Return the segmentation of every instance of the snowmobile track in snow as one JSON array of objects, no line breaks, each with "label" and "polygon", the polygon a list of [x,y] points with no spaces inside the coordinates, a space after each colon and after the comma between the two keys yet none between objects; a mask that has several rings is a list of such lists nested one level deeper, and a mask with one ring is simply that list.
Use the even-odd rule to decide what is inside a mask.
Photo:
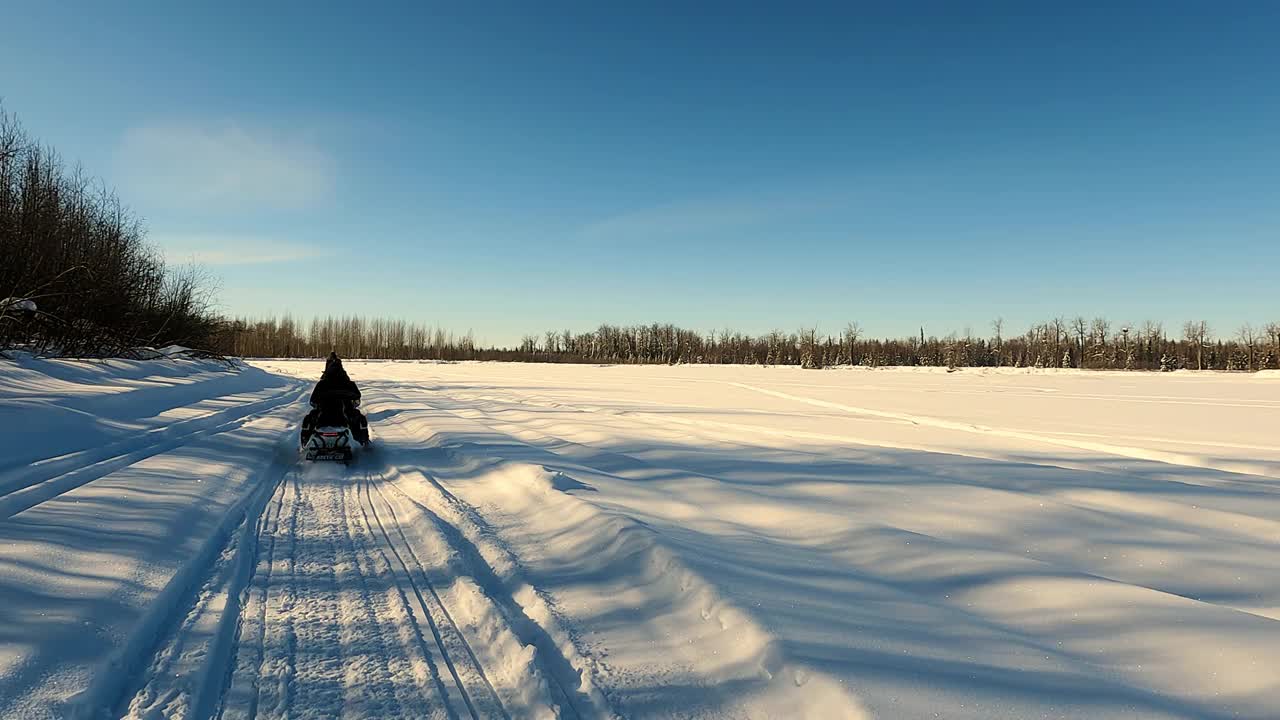
[{"label": "snowmobile track in snow", "polygon": [[[472,698],[476,694],[491,696],[494,705],[505,718],[510,717],[475,655],[474,651],[461,632],[427,575],[426,570],[406,537],[393,508],[380,488],[374,487],[372,478],[366,475],[361,485],[364,502],[362,513],[367,509],[366,524],[371,516],[384,543],[383,549],[390,552],[399,568],[398,578],[404,581],[401,587],[410,589],[431,630],[437,648],[471,716],[478,719],[476,703]],[[453,655],[462,654],[475,669],[475,673],[483,683],[483,691],[474,681],[466,682],[460,677]],[[397,548],[397,542],[387,530],[373,495],[375,491],[395,527],[404,551]],[[412,570],[406,556],[412,561]],[[386,482],[380,476],[378,482]],[[416,573],[421,582],[414,579]],[[428,593],[424,597],[423,586]]]},{"label": "snowmobile track in snow", "polygon": [[[286,472],[266,489],[208,570],[206,581],[182,610],[174,611],[169,636],[161,642],[118,712],[127,717],[173,716],[191,718],[361,717],[524,718],[529,713],[509,710],[504,700],[523,688],[496,687],[484,664],[494,662],[494,652],[480,653],[474,646],[480,624],[475,606],[453,607],[458,601],[490,607],[498,603],[486,594],[458,594],[459,567],[440,558],[458,553],[432,517],[428,547],[419,547],[401,522],[410,497],[378,471],[349,473],[339,466],[304,466]],[[583,717],[571,700],[560,705],[564,717]],[[253,566],[236,581],[236,567]]]},{"label": "snowmobile track in snow", "polygon": [[141,461],[178,449],[200,438],[209,437],[240,428],[255,418],[294,401],[299,394],[292,389],[265,399],[190,419],[162,429],[149,431],[143,437],[154,435],[160,438],[140,445],[135,437],[102,447],[78,451],[27,466],[0,472],[0,519],[8,518]]},{"label": "snowmobile track in snow", "polygon": [[[458,572],[475,582],[485,601],[500,617],[504,627],[520,645],[535,649],[536,674],[546,681],[560,717],[584,718],[611,715],[607,707],[597,706],[598,701],[576,689],[580,681],[579,671],[558,647],[549,630],[533,619],[491,565],[483,550],[477,546],[463,529],[466,524],[492,544],[493,533],[476,510],[457,498],[428,473],[420,471],[422,482],[414,486],[425,491],[421,497],[414,497],[397,483],[387,482],[381,483],[402,497],[409,506],[421,513],[441,539],[457,556]],[[392,512],[398,532],[404,539],[404,528],[380,486],[374,486]],[[499,562],[515,562],[505,545],[489,549],[507,557]],[[536,595],[537,589],[525,586]]]},{"label": "snowmobile track in snow", "polygon": [[290,717],[417,717],[481,720],[487,718],[604,717],[612,714],[575,688],[577,673],[545,628],[532,619],[472,541],[476,513],[428,475],[392,466],[350,467],[305,463],[268,469],[224,542],[194,569],[186,596],[163,613],[158,634],[121,682],[113,717],[257,720]]},{"label": "snowmobile track in snow", "polygon": [[348,500],[353,490],[342,477],[309,469],[292,475],[262,526],[263,553],[251,585],[234,669],[222,705],[221,717],[242,718],[354,714],[368,716],[412,715],[423,703],[416,673],[403,661],[402,642],[391,621],[401,616],[375,582],[388,578],[373,556],[368,529],[352,522]]},{"label": "snowmobile track in snow", "polygon": [[157,645],[149,666],[133,684],[134,692],[123,711],[126,717],[153,717],[157,712],[167,717],[207,718],[215,713],[230,679],[231,666],[243,622],[242,611],[254,577],[252,573],[261,549],[258,541],[266,528],[271,527],[267,557],[274,555],[274,529],[278,524],[284,490],[297,471],[276,471],[273,479],[264,482],[247,508],[244,517],[213,564],[203,585],[188,604],[189,610]]}]

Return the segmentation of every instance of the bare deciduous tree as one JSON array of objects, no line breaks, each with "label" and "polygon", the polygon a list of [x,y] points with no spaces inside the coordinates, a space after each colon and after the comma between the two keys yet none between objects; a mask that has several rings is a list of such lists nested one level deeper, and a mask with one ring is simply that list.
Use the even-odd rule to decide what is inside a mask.
[{"label": "bare deciduous tree", "polygon": [[1244,323],[1237,332],[1237,337],[1240,343],[1243,345],[1247,360],[1247,370],[1252,371],[1256,369],[1256,352],[1258,339],[1258,334],[1250,323]]},{"label": "bare deciduous tree", "polygon": [[79,166],[68,171],[55,151],[31,141],[13,116],[0,109],[0,298],[19,299],[37,310],[20,316],[6,309],[14,303],[0,303],[0,349],[20,346],[35,352],[68,355],[102,355],[130,353],[138,346],[178,344],[207,349],[219,343],[222,321],[212,312],[212,280],[198,269],[167,266],[157,251],[147,244],[141,225],[113,193],[91,179]]},{"label": "bare deciduous tree", "polygon": [[1195,353],[1197,369],[1204,370],[1204,352],[1210,332],[1206,321],[1189,321],[1184,324],[1184,339],[1188,345],[1188,350]]}]

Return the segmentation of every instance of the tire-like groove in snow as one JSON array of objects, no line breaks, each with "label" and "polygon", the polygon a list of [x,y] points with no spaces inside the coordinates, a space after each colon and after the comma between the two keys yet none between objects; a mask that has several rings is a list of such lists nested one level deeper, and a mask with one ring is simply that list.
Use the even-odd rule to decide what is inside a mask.
[{"label": "tire-like groove in snow", "polygon": [[[627,518],[614,518],[609,531],[623,542],[638,543],[650,566],[663,576],[678,582],[680,596],[701,604],[702,621],[713,623],[712,633],[732,632],[747,638],[734,640],[745,664],[757,667],[760,674],[749,674],[740,680],[774,696],[768,717],[836,717],[865,718],[865,713],[856,699],[830,677],[793,662],[786,654],[777,638],[749,612],[724,596],[718,588],[688,566],[661,542],[659,535],[652,530]],[[419,468],[421,474],[445,503],[436,509],[449,512],[448,522],[475,525],[482,537],[492,539],[495,535],[484,532],[484,518],[467,503],[454,495],[435,477]],[[735,705],[744,694],[742,689],[730,689],[722,679],[712,678],[703,695],[714,705],[723,704],[732,717],[745,716],[747,705]],[[441,407],[437,402],[424,400],[423,404],[430,409],[473,424],[554,458],[556,453],[498,430],[488,422],[469,416],[467,412]],[[554,472],[545,466],[525,458],[511,458],[502,453],[490,458],[483,444],[463,442],[462,446],[479,450],[477,460],[497,460],[499,464],[545,472]],[[591,503],[571,495],[563,495],[580,507],[593,507]],[[438,439],[433,442],[448,455],[459,451],[439,444]],[[814,715],[813,707],[827,708],[828,715]],[[648,584],[654,580],[640,576],[635,582]],[[795,715],[782,714],[783,707],[789,707]],[[584,468],[595,473],[610,474],[593,468]],[[701,716],[699,711],[692,711],[689,716]],[[498,541],[496,550],[501,553],[503,549]],[[600,705],[612,705],[611,699]]]},{"label": "tire-like groove in snow", "polygon": [[[251,720],[260,714],[265,700],[270,708],[287,705],[288,685],[292,677],[292,649],[294,644],[291,614],[280,612],[287,598],[282,590],[291,588],[273,587],[278,574],[285,573],[289,585],[296,566],[296,541],[299,524],[300,492],[299,481],[296,472],[284,483],[273,525],[271,547],[264,570],[260,561],[255,585],[260,587],[256,617],[256,655],[251,663],[241,656],[244,650],[243,633],[235,670],[220,716]],[[287,516],[284,546],[279,544],[281,520]],[[229,704],[241,695],[245,697],[245,708]],[[273,612],[282,616],[280,623],[271,623]]]},{"label": "tire-like groove in snow", "polygon": [[[227,572],[224,579],[231,584],[236,581],[241,543],[233,535],[243,522],[255,522],[263,507],[267,489],[275,486],[288,470],[277,461],[273,461],[259,471],[258,479],[246,482],[250,488],[228,510],[218,527],[206,537],[189,561],[174,573],[112,655],[96,672],[85,689],[68,702],[63,715],[70,718],[97,718],[121,711],[130,691],[144,685],[151,669],[160,664],[176,662],[188,639],[180,637],[182,625],[193,620],[191,612],[200,612],[201,593],[221,570]],[[202,673],[197,680],[196,692],[211,677]],[[180,692],[166,689],[162,694],[170,698],[178,696]],[[197,671],[203,671],[204,664],[197,666]],[[229,550],[229,545],[237,546],[235,550]]]},{"label": "tire-like groove in snow", "polygon": [[[395,588],[407,615],[407,621],[412,626],[414,638],[428,666],[432,681],[443,703],[445,712],[451,720],[459,718],[455,705],[459,701],[451,696],[462,691],[453,667],[448,667],[455,682],[455,691],[451,693],[448,686],[439,671],[439,663],[448,661],[435,624],[425,605],[419,597],[416,607],[409,599],[407,593],[417,591],[406,581],[402,581],[395,569],[394,555],[388,555],[385,536],[381,543],[373,536],[378,533],[370,516],[368,507],[361,494],[366,484],[361,482],[355,488],[362,518],[387,566],[390,573],[397,576]],[[432,633],[434,644],[429,644],[421,631],[424,623]]]},{"label": "tire-like groove in snow", "polygon": [[[579,707],[581,703],[591,704],[591,697],[580,701],[577,690],[571,690],[566,685],[576,678],[578,672],[569,660],[560,655],[555,641],[548,631],[531,618],[507,588],[507,584],[490,565],[483,553],[461,528],[455,526],[430,507],[410,495],[396,483],[389,483],[392,488],[429,517],[452,548],[457,551],[479,585],[521,642],[537,649],[543,676],[549,679],[561,709],[566,710],[579,720],[594,714],[586,713]],[[441,499],[457,515],[473,525],[480,534],[492,536],[492,532],[476,510],[452,494],[427,472],[421,472],[427,488]],[[510,563],[517,564],[507,548],[497,545],[497,551],[505,555]],[[530,586],[534,594],[539,592]]]},{"label": "tire-like groove in snow", "polygon": [[[232,419],[210,426],[205,426],[105,457],[86,465],[63,472],[36,472],[10,471],[0,484],[0,519],[9,518],[42,503],[62,495],[131,465],[186,445],[196,438],[209,437],[240,428],[257,417],[296,400],[300,395],[291,391],[254,403],[252,408],[239,414],[231,410],[244,410],[243,406],[205,416],[228,414]],[[71,455],[75,457],[91,451],[82,451]],[[60,468],[61,464],[51,466]]]},{"label": "tire-like groove in snow", "polygon": [[[456,715],[446,703],[439,700],[446,692],[430,647],[422,633],[412,605],[400,583],[395,580],[393,566],[377,540],[377,531],[372,527],[360,497],[361,482],[346,483],[343,488],[345,508],[356,507],[345,516],[351,529],[352,551],[362,577],[362,590],[370,608],[368,622],[391,631],[379,633],[380,652],[389,677],[403,679],[390,688],[394,708],[380,707],[366,716],[392,716],[397,709],[402,716],[425,720],[424,713],[429,711],[433,719],[456,720]],[[357,682],[362,682],[364,677],[358,666],[354,665],[348,669],[348,681],[354,676]],[[391,652],[392,640],[398,643],[399,652]],[[371,585],[370,580],[389,581]],[[403,682],[407,677],[413,682]]]},{"label": "tire-like groove in snow", "polygon": [[[471,657],[461,632],[452,623],[441,602],[435,602],[408,548],[402,546],[386,512],[358,475],[349,475],[334,466],[308,466],[291,477],[262,523],[261,557],[247,594],[234,670],[220,701],[220,717],[237,720],[294,717],[404,717],[461,720],[507,716],[479,666]],[[436,642],[427,639],[422,626],[431,626]],[[440,665],[451,667],[442,682]]]},{"label": "tire-like groove in snow", "polygon": [[[404,573],[403,577],[408,583],[427,617],[437,644],[448,668],[472,717],[476,720],[490,715],[480,715],[477,710],[475,697],[477,688],[468,689],[467,685],[475,685],[475,681],[464,681],[456,667],[457,663],[447,645],[454,645],[474,667],[475,672],[492,700],[492,705],[504,718],[511,719],[467,640],[452,617],[427,574],[426,568],[414,552],[401,528],[398,532],[406,552],[402,554],[388,531],[371,493],[376,490],[390,515],[392,522],[398,525],[398,519],[393,508],[379,489],[373,487],[372,479],[367,473],[364,479],[365,496],[370,513],[389,549]],[[432,602],[428,602],[405,557],[406,553],[413,562]],[[445,641],[445,634],[457,639],[453,642]],[[437,613],[448,625],[437,622]],[[436,613],[431,612],[432,607],[436,609]]]},{"label": "tire-like groove in snow", "polygon": [[[498,706],[504,717],[511,717],[511,712],[508,711],[507,704],[502,701],[503,693],[498,691],[489,675],[491,675],[484,669],[485,665],[476,654],[475,648],[470,641],[466,641],[466,634],[463,630],[463,626],[459,624],[454,616],[453,612],[449,611],[448,606],[439,595],[439,591],[430,583],[430,579],[426,579],[431,588],[431,592],[440,600],[440,611],[443,612],[445,620],[456,629],[463,641],[467,655],[475,665],[489,690],[497,698]],[[387,478],[383,477],[383,482],[375,485],[371,483],[371,487],[375,489],[391,516],[400,538],[414,563],[426,573],[426,569],[417,555],[417,553],[413,548],[413,544],[404,533],[404,526],[398,516],[395,507],[381,487],[387,483]],[[493,598],[484,595],[484,591],[475,584],[475,578],[467,571],[475,568],[453,568],[447,565],[447,568],[453,570],[452,578],[456,583],[462,580],[467,580],[466,586],[473,592],[478,593],[471,598],[475,598],[479,597],[486,607],[493,607]],[[531,679],[536,683],[540,678],[540,674],[535,671],[537,670],[530,668]],[[444,540],[452,550],[458,550],[449,541],[449,537],[443,536]],[[507,619],[502,617],[503,628],[509,631],[510,628],[506,624]],[[494,660],[494,652],[489,652],[488,660]],[[507,691],[511,691],[516,688],[504,687]],[[513,635],[508,633],[507,638],[513,638]],[[498,648],[503,647],[502,644],[498,644]],[[495,650],[491,646],[490,651]],[[476,620],[476,618],[471,618],[471,620]],[[472,612],[476,611],[472,608]]]},{"label": "tire-like groove in snow", "polygon": [[[211,716],[222,717],[227,696],[234,685],[242,663],[251,661],[242,655],[246,617],[251,617],[254,624],[250,629],[254,635],[254,641],[249,649],[255,651],[251,657],[252,667],[256,670],[263,661],[263,652],[266,627],[266,596],[275,559],[276,539],[285,498],[290,486],[289,477],[285,477],[278,485],[272,497],[275,502],[270,506],[257,528],[259,544],[265,532],[268,542],[265,557],[265,572],[259,572],[258,567],[262,562],[261,554],[255,554],[253,574],[245,587],[236,633],[234,650],[235,656],[219,694],[217,710]],[[256,715],[257,699],[256,677],[247,716],[251,718]],[[255,612],[251,616],[247,612],[251,604]],[[203,716],[197,715],[196,719],[201,720]]]},{"label": "tire-like groove in snow", "polygon": [[339,551],[349,562],[337,563],[339,583],[343,590],[338,597],[341,622],[340,638],[345,659],[343,681],[344,696],[343,715],[353,717],[404,717],[412,715],[423,702],[420,684],[403,681],[415,674],[404,671],[413,664],[409,656],[413,645],[396,646],[398,629],[385,622],[393,610],[386,594],[375,592],[370,580],[389,577],[374,560],[368,527],[360,525],[349,497],[354,491],[357,496],[354,504],[358,504],[358,483],[354,485],[344,476],[338,488],[336,506],[342,524]]},{"label": "tire-like groove in snow", "polygon": [[282,472],[252,491],[250,504],[242,520],[208,574],[205,583],[187,606],[188,612],[155,652],[150,666],[141,676],[142,685],[132,695],[121,699],[130,703],[124,710],[124,717],[150,718],[158,714],[200,719],[213,716],[229,679],[242,620],[241,611],[258,553],[259,530],[279,506],[271,502],[284,486],[287,473]]},{"label": "tire-like groove in snow", "polygon": [[[282,391],[254,400],[218,410],[214,410],[143,431],[131,436],[91,447],[65,451],[59,454],[17,463],[0,465],[0,495],[19,488],[13,487],[18,481],[25,481],[33,475],[33,470],[39,470],[42,475],[39,481],[55,477],[69,471],[91,465],[168,440],[179,439],[198,434],[212,426],[253,413],[268,412],[289,399],[296,400],[302,396],[297,387],[290,387]],[[224,401],[238,394],[232,393],[227,395],[204,398],[200,402],[214,400]],[[188,409],[200,403],[189,405],[178,405],[168,410]],[[154,437],[150,442],[138,443]]]}]

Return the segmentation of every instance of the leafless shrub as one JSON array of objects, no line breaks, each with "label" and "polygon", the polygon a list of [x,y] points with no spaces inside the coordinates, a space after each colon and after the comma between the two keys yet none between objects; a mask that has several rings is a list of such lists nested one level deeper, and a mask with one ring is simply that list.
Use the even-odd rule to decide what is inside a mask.
[{"label": "leafless shrub", "polygon": [[211,347],[219,323],[210,306],[208,278],[193,269],[172,270],[146,241],[142,225],[111,191],[94,182],[81,168],[68,169],[55,151],[32,141],[13,116],[0,108],[0,264],[0,297],[30,300],[40,309],[32,315],[0,310],[0,349],[23,347],[35,352],[74,356],[115,355],[137,345],[180,344],[196,347]]}]

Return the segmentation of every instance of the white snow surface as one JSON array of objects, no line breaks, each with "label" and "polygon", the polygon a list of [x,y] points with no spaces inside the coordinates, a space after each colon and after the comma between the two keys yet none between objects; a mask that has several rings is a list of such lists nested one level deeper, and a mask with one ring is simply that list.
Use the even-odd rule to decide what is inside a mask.
[{"label": "white snow surface", "polygon": [[259,360],[238,369],[192,360],[73,362],[24,358],[0,364],[0,717],[255,718],[259,717],[552,718],[1276,718],[1280,698],[1280,384],[1263,375],[1092,373],[1070,371],[625,367],[465,363],[347,362],[362,391],[376,445],[348,466],[299,462],[295,434],[320,362]]}]

